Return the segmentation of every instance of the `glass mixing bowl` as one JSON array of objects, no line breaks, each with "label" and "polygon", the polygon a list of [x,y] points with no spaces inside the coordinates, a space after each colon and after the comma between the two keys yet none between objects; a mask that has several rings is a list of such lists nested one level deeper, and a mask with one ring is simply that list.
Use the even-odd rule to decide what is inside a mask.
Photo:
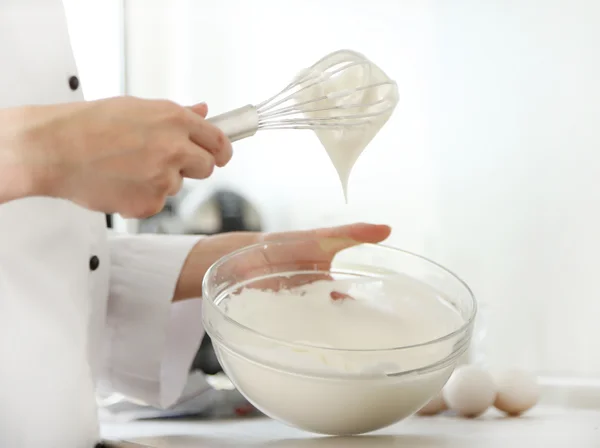
[{"label": "glass mixing bowl", "polygon": [[[311,432],[332,435],[348,435],[364,433],[386,427],[415,413],[442,389],[456,365],[459,357],[468,349],[477,308],[473,294],[463,281],[445,268],[423,257],[384,245],[372,244],[349,245],[347,240],[331,238],[267,241],[243,248],[220,259],[206,273],[203,284],[203,321],[223,370],[242,394],[263,413],[277,420]],[[282,340],[260,332],[259,328],[251,329],[232,319],[227,313],[227,301],[244,288],[267,289],[286,289],[324,279],[372,279],[397,284],[398,297],[406,295],[402,288],[424,288],[435,293],[443,305],[453,308],[460,317],[458,326],[441,337],[408,346],[371,349],[338,349]],[[306,328],[309,335],[312,322],[306,321]]]}]

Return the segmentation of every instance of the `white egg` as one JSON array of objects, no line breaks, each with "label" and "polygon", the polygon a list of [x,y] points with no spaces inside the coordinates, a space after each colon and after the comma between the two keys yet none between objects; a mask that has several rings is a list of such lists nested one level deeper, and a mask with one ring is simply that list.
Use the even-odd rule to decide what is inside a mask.
[{"label": "white egg", "polygon": [[535,406],[539,399],[540,391],[535,375],[525,371],[519,370],[508,370],[495,375],[495,381],[497,389],[497,394],[494,406],[498,409],[510,415],[520,415]]},{"label": "white egg", "polygon": [[438,414],[446,410],[447,406],[443,398],[442,391],[435,396],[422,408],[417,412],[418,415],[425,416],[430,416]]},{"label": "white egg", "polygon": [[445,386],[443,392],[444,399],[449,408],[455,411],[462,416],[473,418],[482,414],[494,403],[496,396],[496,388],[491,374],[478,366],[470,365],[458,367]]}]

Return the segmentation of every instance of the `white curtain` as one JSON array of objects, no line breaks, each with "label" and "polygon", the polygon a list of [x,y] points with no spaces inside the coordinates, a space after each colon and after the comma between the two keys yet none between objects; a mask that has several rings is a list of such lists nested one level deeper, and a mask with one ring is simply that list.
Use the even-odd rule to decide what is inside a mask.
[{"label": "white curtain", "polygon": [[236,145],[234,161],[203,186],[230,185],[261,204],[270,229],[302,228],[360,220],[390,223],[395,227],[390,243],[426,255],[454,270],[470,284],[481,302],[487,336],[479,349],[489,363],[496,366],[519,365],[547,375],[582,377],[600,374],[600,354],[596,348],[600,339],[600,290],[596,274],[600,244],[600,82],[600,3],[593,0],[533,0],[484,2],[477,0],[322,1],[240,0],[129,0],[127,9],[128,79],[129,93],[144,97],[165,97],[187,104],[207,100],[212,114],[259,101],[286,84],[295,73],[331,50],[350,47],[366,54],[399,82],[402,99],[396,114],[360,159],[350,182],[350,203],[346,205],[333,169],[316,139],[309,132],[266,132]]}]

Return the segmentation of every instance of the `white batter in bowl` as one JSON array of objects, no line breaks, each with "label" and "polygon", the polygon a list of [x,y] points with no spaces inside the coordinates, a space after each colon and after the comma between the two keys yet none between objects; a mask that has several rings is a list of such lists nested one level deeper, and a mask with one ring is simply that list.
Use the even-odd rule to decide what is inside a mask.
[{"label": "white batter in bowl", "polygon": [[[275,419],[311,432],[334,435],[360,434],[386,427],[413,414],[442,389],[460,357],[468,349],[476,307],[475,299],[466,284],[444,268],[422,257],[385,246],[365,244],[345,249],[337,254],[330,267],[326,257],[309,255],[303,248],[318,245],[323,248],[335,247],[335,240],[303,240],[266,242],[245,248],[226,256],[210,268],[204,279],[203,320],[223,369],[242,394],[260,410]],[[302,261],[291,263],[290,257]],[[299,256],[284,256],[293,252]]]}]

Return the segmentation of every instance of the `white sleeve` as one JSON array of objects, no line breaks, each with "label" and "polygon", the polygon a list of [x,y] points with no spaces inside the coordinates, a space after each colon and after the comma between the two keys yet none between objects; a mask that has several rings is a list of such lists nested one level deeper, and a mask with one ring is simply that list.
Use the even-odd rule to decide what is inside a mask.
[{"label": "white sleeve", "polygon": [[110,286],[107,315],[107,357],[106,380],[113,391],[156,407],[169,407],[177,402],[187,382],[190,367],[204,333],[201,317],[201,302],[199,298],[172,303],[173,294],[183,265],[190,251],[201,237],[191,236],[147,235],[109,235],[109,243],[111,255]]}]

